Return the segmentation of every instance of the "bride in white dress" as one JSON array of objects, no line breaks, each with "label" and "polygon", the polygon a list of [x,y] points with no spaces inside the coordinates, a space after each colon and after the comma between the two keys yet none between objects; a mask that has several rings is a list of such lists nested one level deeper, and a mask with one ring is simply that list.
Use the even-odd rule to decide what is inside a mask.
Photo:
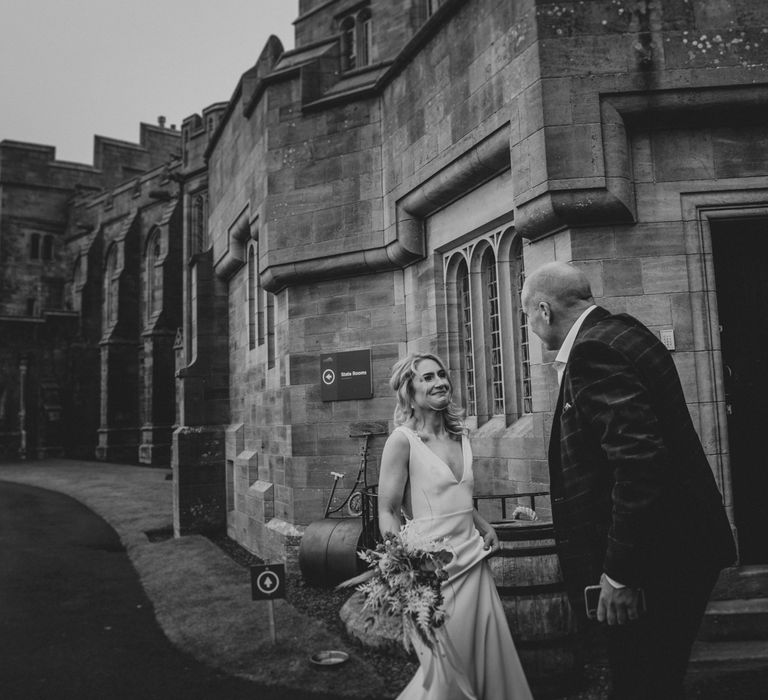
[{"label": "bride in white dress", "polygon": [[492,576],[485,559],[499,548],[497,535],[491,526],[473,507],[472,453],[460,412],[452,400],[452,386],[442,361],[433,354],[413,354],[398,362],[393,369],[390,385],[397,394],[396,427],[387,440],[382,454],[378,495],[380,529],[382,533],[399,531],[404,513],[418,533],[430,538],[445,538],[456,556],[446,568],[448,579],[441,585],[447,617],[441,632],[448,640],[432,651],[415,636],[412,640],[420,661],[419,670],[400,695],[398,700],[533,700],[515,648]]}]

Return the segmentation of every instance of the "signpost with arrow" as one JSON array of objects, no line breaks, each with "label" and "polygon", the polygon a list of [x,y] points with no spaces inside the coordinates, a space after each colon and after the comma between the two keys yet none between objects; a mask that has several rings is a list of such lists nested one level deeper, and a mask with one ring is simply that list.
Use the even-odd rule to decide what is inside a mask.
[{"label": "signpost with arrow", "polygon": [[276,644],[276,633],[274,609],[274,598],[285,598],[285,568],[283,564],[267,564],[250,567],[252,595],[252,600],[263,600],[267,601],[270,635],[272,644]]}]

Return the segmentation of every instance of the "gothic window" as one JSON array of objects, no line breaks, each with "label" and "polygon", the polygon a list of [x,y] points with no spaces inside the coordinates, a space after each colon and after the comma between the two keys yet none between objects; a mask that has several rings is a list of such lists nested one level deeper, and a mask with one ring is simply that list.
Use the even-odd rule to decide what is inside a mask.
[{"label": "gothic window", "polygon": [[199,263],[195,263],[191,268],[190,281],[190,310],[189,317],[191,342],[188,348],[187,362],[191,363],[197,358],[198,346],[198,267]]},{"label": "gothic window", "polygon": [[470,282],[466,261],[461,260],[457,276],[457,289],[459,297],[459,336],[460,340],[462,376],[467,415],[476,416],[475,376],[474,367],[474,358],[471,303]]},{"label": "gothic window", "polygon": [[106,329],[114,326],[118,318],[118,287],[119,283],[118,266],[118,252],[117,247],[114,243],[108,251],[105,264],[104,285],[104,320]]},{"label": "gothic window", "polygon": [[266,336],[267,352],[268,368],[272,369],[275,365],[275,296],[263,290],[266,309]]},{"label": "gothic window", "polygon": [[446,306],[448,313],[448,341],[450,364],[458,369],[461,400],[469,418],[473,418],[478,426],[496,416],[502,416],[506,424],[531,411],[531,388],[527,330],[521,310],[519,297],[523,279],[521,241],[512,228],[491,232],[445,255]]},{"label": "gothic window", "polygon": [[483,328],[485,333],[486,365],[488,376],[490,411],[493,416],[505,413],[502,350],[498,283],[496,269],[496,261],[493,250],[489,248],[484,252],[481,264],[481,276],[483,285],[484,301]]},{"label": "gothic window", "polygon": [[532,388],[529,345],[529,331],[527,321],[527,317],[523,312],[521,299],[520,295],[525,277],[523,263],[522,244],[518,238],[512,248],[510,259],[510,276],[516,286],[516,293],[513,297],[513,313],[517,321],[515,330],[517,334],[517,343],[520,349],[520,378],[518,384],[518,389],[522,413],[532,413]]},{"label": "gothic window", "polygon": [[341,42],[342,70],[348,71],[369,65],[372,61],[372,17],[370,9],[366,7],[354,15],[349,15],[343,18],[340,24]]},{"label": "gothic window", "polygon": [[206,249],[207,212],[206,196],[201,194],[196,197],[193,204],[192,223],[192,233],[191,250],[192,254],[199,253]]},{"label": "gothic window", "polygon": [[29,256],[31,260],[36,260],[40,259],[40,234],[36,233],[32,233],[30,237],[30,243]]},{"label": "gothic window", "polygon": [[354,17],[348,17],[343,20],[341,27],[342,57],[344,70],[353,70],[356,66],[356,30]]},{"label": "gothic window", "polygon": [[366,8],[359,13],[358,18],[358,65],[365,66],[371,64],[372,42],[371,25],[372,23],[370,10]]},{"label": "gothic window", "polygon": [[248,251],[248,318],[249,349],[255,349],[257,340],[257,310],[256,263],[255,245],[250,245]]},{"label": "gothic window", "polygon": [[159,229],[155,229],[150,235],[148,240],[145,258],[146,296],[146,300],[147,318],[150,319],[160,312],[162,299],[162,246],[161,233]]}]

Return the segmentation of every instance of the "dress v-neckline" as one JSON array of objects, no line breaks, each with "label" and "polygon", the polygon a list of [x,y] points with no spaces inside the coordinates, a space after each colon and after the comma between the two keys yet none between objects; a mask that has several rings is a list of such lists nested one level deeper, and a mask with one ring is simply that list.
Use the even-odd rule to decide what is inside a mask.
[{"label": "dress v-neckline", "polygon": [[407,426],[403,426],[410,430],[422,445],[438,460],[445,466],[457,484],[463,483],[466,471],[466,462],[464,450],[464,438],[463,435],[460,442],[461,462],[461,474],[459,479],[456,475],[450,465],[431,448],[421,437],[418,432]]}]

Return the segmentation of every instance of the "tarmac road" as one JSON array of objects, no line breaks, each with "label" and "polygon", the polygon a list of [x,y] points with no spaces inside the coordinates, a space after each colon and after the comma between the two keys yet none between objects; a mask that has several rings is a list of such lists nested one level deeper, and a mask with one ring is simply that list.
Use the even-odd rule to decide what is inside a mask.
[{"label": "tarmac road", "polygon": [[100,517],[67,495],[29,486],[0,481],[0,696],[5,700],[209,700],[216,698],[228,700],[293,700],[331,698],[306,692],[296,695],[227,675],[204,665],[170,644],[156,621],[153,608],[116,532]]}]

